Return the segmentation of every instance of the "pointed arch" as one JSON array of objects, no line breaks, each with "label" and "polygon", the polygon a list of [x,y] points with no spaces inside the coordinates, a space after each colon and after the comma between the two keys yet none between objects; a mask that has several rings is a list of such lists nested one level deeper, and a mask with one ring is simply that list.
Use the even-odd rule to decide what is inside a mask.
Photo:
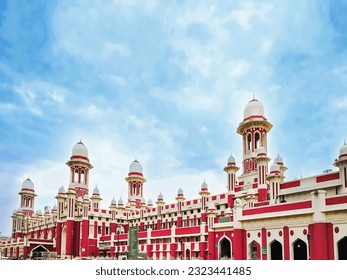
[{"label": "pointed arch", "polygon": [[66,224],[62,230],[61,237],[61,255],[63,258],[66,254],[66,237],[67,231]]},{"label": "pointed arch", "polygon": [[260,258],[260,245],[257,241],[253,240],[249,245],[248,248],[249,246],[249,259],[252,260],[259,260]]},{"label": "pointed arch", "polygon": [[232,248],[231,244],[231,240],[225,235],[219,240],[218,245],[218,253],[219,259],[223,259],[223,260],[227,259],[231,259],[232,253],[231,247]]},{"label": "pointed arch", "polygon": [[283,260],[283,247],[281,243],[275,239],[270,245],[270,254],[271,260]]},{"label": "pointed arch", "polygon": [[338,252],[338,259],[341,260],[347,260],[347,236],[344,237],[337,242]]},{"label": "pointed arch", "polygon": [[307,244],[301,239],[299,238],[294,241],[292,245],[293,249],[293,254],[294,260],[307,260],[308,258]]}]

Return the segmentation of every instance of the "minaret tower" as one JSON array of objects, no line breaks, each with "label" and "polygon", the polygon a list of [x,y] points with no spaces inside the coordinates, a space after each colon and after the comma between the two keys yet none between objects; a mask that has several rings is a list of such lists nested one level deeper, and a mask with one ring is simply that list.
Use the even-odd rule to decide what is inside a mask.
[{"label": "minaret tower", "polygon": [[70,182],[69,186],[75,189],[77,196],[82,198],[88,194],[89,186],[88,188],[89,180],[89,170],[93,168],[89,161],[88,154],[88,150],[84,144],[81,141],[74,145],[72,151],[72,155],[69,160],[66,164],[70,167]]},{"label": "minaret tower", "polygon": [[34,185],[32,181],[28,178],[23,182],[21,190],[19,194],[21,197],[21,202],[20,207],[24,216],[29,216],[31,217],[34,212],[34,199],[37,195],[35,194]]},{"label": "minaret tower", "polygon": [[146,180],[143,176],[142,167],[140,163],[135,159],[130,165],[129,170],[128,177],[125,178],[125,181],[128,182],[128,200],[130,203],[130,199],[135,200],[136,205],[137,209],[141,207],[141,203],[143,196],[143,185],[146,181]]},{"label": "minaret tower", "polygon": [[271,158],[267,157],[266,149],[262,146],[257,149],[257,156],[254,160],[255,164],[256,164],[258,177],[257,176],[258,188],[258,202],[262,202],[263,201],[268,200],[267,190],[268,188],[267,186],[266,175],[268,171],[268,162],[269,164]]},{"label": "minaret tower", "polygon": [[224,167],[224,171],[227,172],[228,175],[227,180],[227,184],[228,192],[233,194],[235,193],[236,181],[236,173],[239,169],[240,168],[236,166],[235,159],[231,154],[228,160],[227,166]]},{"label": "minaret tower", "polygon": [[257,172],[257,169],[255,161],[256,155],[256,151],[259,147],[263,146],[267,151],[267,133],[272,129],[272,124],[268,122],[265,117],[263,105],[257,100],[253,98],[246,106],[244,110],[244,118],[237,129],[237,133],[243,136],[243,175],[254,174]]},{"label": "minaret tower", "polygon": [[284,177],[283,176],[281,172],[280,167],[275,161],[272,166],[271,164],[270,171],[269,175],[268,173],[267,180],[269,181],[270,185],[270,203],[272,204],[277,203],[279,202],[278,195],[279,197],[280,184],[283,180]]}]

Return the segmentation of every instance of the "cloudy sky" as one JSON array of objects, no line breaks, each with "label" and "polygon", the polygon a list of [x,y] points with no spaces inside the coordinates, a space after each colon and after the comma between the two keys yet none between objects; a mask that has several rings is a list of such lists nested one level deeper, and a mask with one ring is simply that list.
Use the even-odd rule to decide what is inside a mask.
[{"label": "cloudy sky", "polygon": [[3,1],[0,4],[0,230],[4,236],[10,234],[11,214],[19,205],[19,192],[23,181],[30,176],[37,192],[36,209],[55,205],[55,196],[59,187],[68,185],[69,169],[65,163],[69,159],[73,145],[81,139],[89,149],[90,159],[95,168],[91,171],[90,190],[97,185],[103,198],[102,207],[107,208],[113,197],[127,199],[126,177],[130,163],[136,158],[141,162],[147,182],[145,186],[145,198],[155,200],[161,191],[167,204],[172,202],[180,186],[188,199],[195,198],[205,178],[212,193],[220,193],[226,190],[226,178],[223,168],[231,152],[236,157],[237,165],[241,165],[241,138],[235,131],[242,118],[243,110],[253,94],[264,104],[266,116],[274,126],[269,136],[268,156],[273,158],[280,153],[289,169],[286,173],[286,180],[314,175],[331,167],[347,134],[347,14],[347,4],[343,1],[299,1],[294,4],[290,1],[184,1],[104,1]]}]

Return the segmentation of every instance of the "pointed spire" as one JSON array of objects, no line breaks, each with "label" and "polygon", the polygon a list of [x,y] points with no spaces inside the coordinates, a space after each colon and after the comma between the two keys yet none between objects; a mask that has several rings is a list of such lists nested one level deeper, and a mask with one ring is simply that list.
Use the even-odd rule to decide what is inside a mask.
[{"label": "pointed spire", "polygon": [[253,90],[253,99],[251,100],[255,100],[255,94]]},{"label": "pointed spire", "polygon": [[344,145],[346,145],[346,138],[344,138]]}]

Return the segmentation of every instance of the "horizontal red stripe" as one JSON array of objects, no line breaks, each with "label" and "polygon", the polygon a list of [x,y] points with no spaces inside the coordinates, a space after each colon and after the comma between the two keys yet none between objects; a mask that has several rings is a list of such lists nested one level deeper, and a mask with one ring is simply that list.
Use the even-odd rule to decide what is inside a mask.
[{"label": "horizontal red stripe", "polygon": [[340,197],[326,198],[326,205],[333,205],[347,203],[347,196],[342,196]]},{"label": "horizontal red stripe", "polygon": [[136,175],[143,176],[143,174],[139,172],[131,172],[127,174],[129,175],[127,176]]},{"label": "horizontal red stripe", "polygon": [[318,176],[316,177],[316,181],[317,183],[333,180],[339,179],[339,173],[337,172],[338,173],[333,173],[320,176]]},{"label": "horizontal red stripe", "polygon": [[83,159],[87,161],[88,163],[89,161],[90,160],[86,157],[82,156],[78,156],[74,155],[73,157],[72,155],[70,159]]},{"label": "horizontal red stripe", "polygon": [[299,187],[300,185],[300,180],[295,180],[297,181],[293,181],[280,184],[280,189],[285,189],[295,187]]},{"label": "horizontal red stripe", "polygon": [[313,206],[312,205],[311,201],[303,201],[305,202],[300,202],[276,205],[263,207],[243,210],[243,215],[251,215],[268,213],[285,211],[296,210],[307,208],[311,208]]},{"label": "horizontal red stripe", "polygon": [[262,116],[260,115],[252,115],[252,116],[245,118],[244,121],[254,118],[259,118],[266,119]]}]

